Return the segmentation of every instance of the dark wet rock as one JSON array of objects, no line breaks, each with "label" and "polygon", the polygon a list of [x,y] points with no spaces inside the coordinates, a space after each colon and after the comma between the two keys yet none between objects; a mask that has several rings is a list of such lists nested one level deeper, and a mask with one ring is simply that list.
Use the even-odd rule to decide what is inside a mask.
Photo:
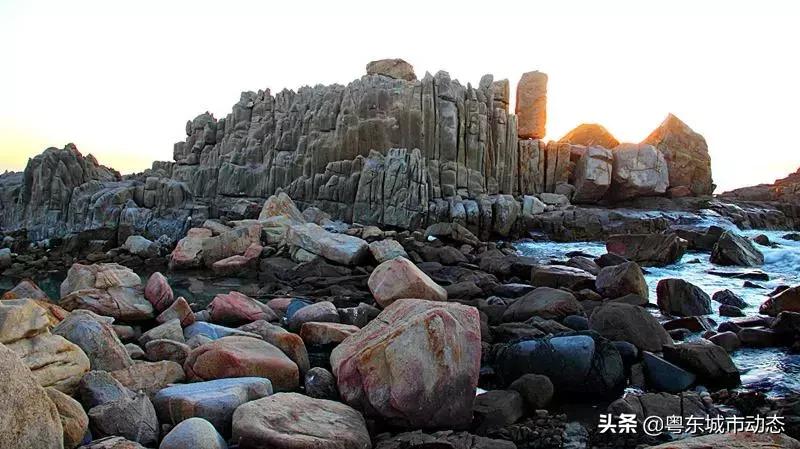
[{"label": "dark wet rock", "polygon": [[743,346],[750,347],[770,347],[779,346],[781,343],[780,335],[771,329],[757,328],[744,328],[739,331],[738,336]]},{"label": "dark wet rock", "polygon": [[585,316],[575,315],[571,315],[563,318],[563,324],[567,327],[573,330],[577,331],[581,331],[588,330],[590,326],[589,320]]},{"label": "dark wet rock", "polygon": [[726,289],[715,292],[712,296],[711,299],[723,305],[727,305],[736,307],[740,309],[747,307],[748,305],[744,299],[730,290]]},{"label": "dark wet rock", "polygon": [[551,378],[557,393],[572,394],[587,394],[604,396],[620,391],[625,378],[621,356],[613,344],[604,338],[587,334],[576,334],[528,340],[510,344],[495,345],[492,349],[496,371],[507,383],[526,374],[541,374]]},{"label": "dark wet rock", "polygon": [[680,344],[670,347],[664,347],[664,358],[668,361],[675,364],[697,376],[698,382],[711,388],[732,388],[739,385],[740,379],[739,371],[734,364],[725,349],[710,342],[702,340]]},{"label": "dark wet rock", "polygon": [[222,435],[229,435],[233,413],[239,406],[247,402],[271,395],[273,390],[269,380],[261,377],[241,377],[175,385],[160,390],[156,395],[153,402],[159,418],[162,423],[177,424],[182,421],[194,417],[202,418],[210,422]]},{"label": "dark wet rock", "polygon": [[692,332],[701,332],[715,329],[714,328],[713,324],[707,317],[697,316],[691,316],[687,317],[682,317],[669,320],[662,323],[663,327],[668,330],[682,329],[686,329]]},{"label": "dark wet rock", "polygon": [[629,260],[617,254],[610,253],[606,253],[595,259],[595,261],[599,267],[603,268],[623,264]]},{"label": "dark wet rock", "polygon": [[566,288],[572,288],[577,285],[592,285],[595,280],[595,276],[590,273],[579,268],[559,265],[545,265],[534,268],[532,274],[532,284],[537,287]]},{"label": "dark wet rock", "polygon": [[520,393],[514,390],[492,390],[478,395],[475,400],[473,407],[473,413],[474,417],[473,426],[477,434],[484,434],[489,430],[504,427],[517,421],[523,416],[525,403]]},{"label": "dark wet rock", "polygon": [[711,251],[724,231],[726,230],[720,227],[712,225],[702,232],[694,229],[676,229],[675,232],[682,238],[688,242],[688,250],[707,251]]},{"label": "dark wet rock", "polygon": [[800,334],[800,313],[787,311],[779,313],[776,319],[771,325],[771,329],[780,334],[790,338],[797,338]]},{"label": "dark wet rock", "polygon": [[374,449],[427,449],[436,448],[459,449],[516,449],[517,447],[513,442],[500,439],[494,439],[475,435],[465,432],[459,432],[448,430],[428,434],[421,431],[408,432],[395,435],[385,434],[379,435]]},{"label": "dark wet rock", "polygon": [[760,307],[759,312],[766,315],[775,316],[782,312],[800,312],[800,286],[796,286],[794,287],[785,289],[776,294],[770,296]]},{"label": "dark wet rock", "polygon": [[721,277],[739,279],[746,279],[753,280],[766,281],[770,280],[770,276],[766,273],[760,270],[739,271],[721,270],[708,270],[707,273],[708,274]]},{"label": "dark wet rock", "polygon": [[644,276],[640,267],[634,262],[624,262],[620,264],[604,267],[597,276],[596,285],[598,292],[606,298],[618,298],[630,294],[634,294],[645,299],[649,299],[649,291]]},{"label": "dark wet rock", "polygon": [[669,336],[675,341],[684,341],[690,336],[692,332],[688,329],[682,328],[673,329],[668,331]]},{"label": "dark wet rock", "polygon": [[335,378],[331,372],[324,368],[320,367],[313,367],[305,375],[304,384],[305,394],[311,397],[321,399],[338,400],[339,396]]},{"label": "dark wet rock", "polygon": [[643,421],[646,417],[655,416],[665,419],[669,416],[681,416],[685,418],[690,416],[703,417],[716,414],[714,409],[705,404],[700,395],[694,392],[686,392],[679,395],[663,392],[659,393],[628,394],[609,405],[608,411],[614,415],[625,414],[635,414],[638,421]]},{"label": "dark wet rock", "polygon": [[671,393],[678,393],[686,390],[697,380],[695,375],[649,352],[643,352],[643,363],[645,370],[647,387],[655,391],[661,391]]},{"label": "dark wet rock", "polygon": [[711,255],[711,262],[720,265],[755,266],[763,265],[764,261],[763,254],[747,239],[731,231],[726,231],[721,236],[713,248]]},{"label": "dark wet rock", "polygon": [[550,404],[554,394],[554,387],[552,382],[547,376],[536,374],[525,374],[514,381],[510,384],[509,389],[517,391],[522,397],[529,409],[533,410],[544,409]]},{"label": "dark wet rock", "polygon": [[526,294],[530,292],[536,288],[532,285],[520,283],[509,283],[505,284],[498,284],[493,288],[492,293],[497,296],[504,298],[517,298]]},{"label": "dark wet rock", "polygon": [[710,302],[710,297],[698,287],[682,279],[661,279],[657,285],[657,300],[659,308],[667,314],[679,316],[686,316],[707,315],[712,313]]},{"label": "dark wet rock", "polygon": [[627,341],[633,344],[639,349],[654,352],[660,352],[663,346],[672,344],[672,340],[667,332],[649,312],[638,306],[621,303],[606,303],[593,311],[589,321],[590,328],[609,340],[618,340]]},{"label": "dark wet rock", "polygon": [[570,315],[580,314],[583,310],[580,304],[572,294],[566,291],[547,287],[539,287],[515,301],[506,311],[503,315],[503,321],[508,322],[522,322],[534,316],[538,316],[547,319],[560,319]]},{"label": "dark wet rock", "polygon": [[621,256],[645,266],[663,266],[677,263],[685,253],[688,243],[673,233],[669,234],[622,234],[610,236],[606,242],[608,252]]},{"label": "dark wet rock", "polygon": [[719,312],[720,316],[729,317],[742,317],[747,315],[739,308],[731,305],[721,304],[719,308]]},{"label": "dark wet rock", "polygon": [[729,331],[724,331],[726,332],[721,332],[714,335],[709,338],[709,341],[720,346],[725,349],[728,353],[732,353],[741,346],[741,342],[737,334],[733,332]]},{"label": "dark wet rock", "polygon": [[680,441],[651,446],[651,449],[698,449],[703,448],[726,449],[770,449],[774,448],[791,449],[800,449],[800,441],[797,440],[784,434],[765,434],[746,432],[741,433],[728,433],[699,436],[693,436]]}]

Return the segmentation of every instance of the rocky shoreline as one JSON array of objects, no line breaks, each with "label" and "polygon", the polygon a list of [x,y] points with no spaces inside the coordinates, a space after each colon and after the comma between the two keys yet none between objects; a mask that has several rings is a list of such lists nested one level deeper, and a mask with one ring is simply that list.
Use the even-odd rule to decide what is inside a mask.
[{"label": "rocky shoreline", "polygon": [[[748,347],[800,351],[800,286],[783,285],[768,293],[758,315],[746,314],[746,301],[730,290],[709,292],[680,277],[660,278],[654,293],[644,280],[648,270],[688,263],[686,251],[702,252],[718,270],[707,273],[753,283],[764,279],[765,249],[777,245],[766,236],[745,237],[742,229],[783,230],[787,240],[799,240],[800,212],[784,181],[781,195],[710,195],[714,188],[705,140],[672,114],[640,144],[620,143],[600,125],[581,125],[557,142],[544,142],[547,75],[530,71],[519,81],[515,114],[509,113],[509,83],[484,76],[477,87],[463,86],[442,72],[419,79],[402,59],[371,62],[364,77],[345,86],[314,86],[294,91],[245,93],[224,120],[205,113],[186,124],[187,139],[175,145],[173,162],[157,162],[146,173],[123,176],[69,145],[32,158],[24,172],[0,175],[0,372],[6,380],[0,387],[0,448],[171,449],[377,449],[690,448],[800,448],[800,399],[795,393],[778,397],[742,387],[741,374],[731,355]],[[728,418],[781,416],[779,434],[706,430],[644,432],[648,418]],[[547,261],[523,255],[514,244],[521,239],[537,242],[604,241],[607,253],[597,256],[578,251]],[[600,432],[601,415],[631,418],[632,432]]]}]

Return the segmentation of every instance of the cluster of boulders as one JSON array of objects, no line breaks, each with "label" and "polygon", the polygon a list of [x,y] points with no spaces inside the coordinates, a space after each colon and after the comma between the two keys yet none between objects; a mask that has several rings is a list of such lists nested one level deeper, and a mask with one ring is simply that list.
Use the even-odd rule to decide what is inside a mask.
[{"label": "cluster of boulders", "polygon": [[[314,207],[300,211],[291,198],[281,192],[264,202],[258,220],[210,221],[189,231],[168,257],[172,270],[209,268],[216,276],[252,276],[263,287],[253,295],[237,291],[219,293],[207,304],[194,303],[177,294],[168,277],[156,271],[145,280],[128,267],[114,263],[74,264],[66,275],[55,303],[33,281],[24,281],[5,293],[0,304],[0,365],[14,381],[0,385],[0,414],[15,416],[0,432],[0,442],[11,441],[37,447],[102,449],[157,447],[161,449],[280,448],[562,448],[587,437],[562,415],[550,412],[559,404],[575,400],[612,400],[609,413],[681,415],[720,414],[709,391],[722,391],[739,386],[739,373],[729,354],[740,346],[791,345],[800,335],[800,298],[797,287],[776,290],[761,309],[776,318],[734,318],[717,326],[710,320],[711,298],[699,288],[679,278],[660,281],[653,306],[641,266],[664,265],[680,260],[691,241],[673,234],[616,236],[608,240],[608,253],[596,258],[578,253],[566,260],[546,262],[520,256],[511,245],[484,242],[458,223],[436,223],[423,232],[385,231],[373,226],[345,226]],[[710,247],[741,266],[761,254],[748,239],[723,231]],[[744,304],[732,291],[715,292],[714,301],[735,308]],[[661,323],[648,309],[657,306],[668,320]],[[622,391],[635,386],[639,393]],[[697,239],[708,244],[708,234]]]}]

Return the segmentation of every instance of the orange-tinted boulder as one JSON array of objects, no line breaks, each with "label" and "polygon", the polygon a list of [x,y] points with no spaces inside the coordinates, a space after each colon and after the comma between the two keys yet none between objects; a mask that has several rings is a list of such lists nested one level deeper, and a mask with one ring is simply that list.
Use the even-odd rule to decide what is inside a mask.
[{"label": "orange-tinted boulder", "polygon": [[374,269],[368,281],[369,288],[378,304],[383,307],[387,307],[396,300],[406,298],[415,298],[436,301],[447,301],[447,292],[412,262],[404,257],[398,257],[382,263]]}]

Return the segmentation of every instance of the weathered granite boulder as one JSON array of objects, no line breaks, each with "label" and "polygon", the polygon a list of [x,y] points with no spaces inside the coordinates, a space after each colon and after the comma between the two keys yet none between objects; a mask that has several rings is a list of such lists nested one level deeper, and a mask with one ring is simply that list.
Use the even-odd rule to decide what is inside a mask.
[{"label": "weathered granite boulder", "polygon": [[158,361],[154,362],[140,361],[131,366],[120,370],[112,371],[110,374],[125,387],[132,391],[136,392],[143,391],[152,399],[157,392],[169,385],[180,382],[185,381],[185,374],[180,364],[172,361]]},{"label": "weathered granite boulder", "polygon": [[146,393],[140,392],[133,396],[119,399],[96,406],[89,410],[88,415],[90,419],[90,428],[94,437],[120,436],[147,446],[151,446],[157,442],[160,430],[155,410]]},{"label": "weathered granite boulder", "polygon": [[133,362],[124,346],[111,326],[109,319],[84,310],[77,310],[73,312],[52,330],[53,334],[61,336],[80,347],[89,359],[92,370],[112,371],[125,368],[133,364]]},{"label": "weathered granite boulder", "polygon": [[607,339],[614,341],[626,341],[631,343],[641,350],[655,352],[660,352],[663,346],[673,344],[672,339],[662,325],[657,321],[655,317],[643,308],[638,306],[622,303],[609,302],[595,308],[589,320],[589,327]]},{"label": "weathered granite boulder", "polygon": [[146,259],[158,256],[160,251],[160,246],[156,243],[140,235],[132,235],[127,237],[121,248],[132,254]]},{"label": "weathered granite boulder", "polygon": [[376,301],[382,307],[387,307],[398,299],[411,298],[425,299],[435,301],[447,301],[448,297],[446,290],[440,286],[412,262],[404,257],[398,257],[382,263],[375,268],[368,279],[368,286]]},{"label": "weathered granite boulder", "polygon": [[251,246],[260,244],[262,226],[257,223],[253,223],[231,229],[230,231],[214,236],[202,239],[201,250],[202,260],[206,267],[213,267],[214,263],[233,256],[239,255],[243,255]]},{"label": "weathered granite boulder", "polygon": [[617,147],[620,143],[604,126],[597,124],[588,124],[584,123],[571,130],[558,141],[575,145],[580,145],[588,147],[595,146],[599,146],[610,150]]},{"label": "weathered granite boulder", "polygon": [[248,323],[259,320],[274,321],[278,320],[277,314],[265,304],[236,291],[232,291],[226,294],[217,294],[206,309],[209,313],[211,320],[216,323],[227,325],[239,325]]},{"label": "weathered granite boulder", "polygon": [[[477,309],[457,304],[413,299],[402,299],[391,304],[375,319],[335,348],[330,359],[342,399],[370,416],[379,416],[395,425],[422,428],[446,427],[451,428],[466,426],[470,421],[480,365],[480,322]],[[381,399],[391,395],[392,401]],[[406,348],[418,348],[410,352]]]},{"label": "weathered granite boulder", "polygon": [[272,394],[272,385],[268,379],[260,377],[241,377],[235,378],[221,379],[170,386],[159,391],[153,401],[156,410],[160,421],[174,425],[180,422],[193,417],[198,417],[207,420],[223,435],[229,435],[231,430],[231,422],[234,411],[241,405],[247,402],[262,398]]},{"label": "weathered granite boulder", "polygon": [[187,231],[186,236],[179,240],[176,246],[169,257],[169,263],[170,269],[183,269],[196,268],[202,266],[202,248],[204,240],[212,237],[212,230],[205,228],[192,228]]},{"label": "weathered granite boulder", "polygon": [[81,444],[88,430],[89,419],[82,407],[80,403],[71,397],[54,388],[47,388],[46,392],[49,398],[55,405],[58,411],[62,425],[64,446],[65,449],[73,449]]},{"label": "weathered granite boulder", "polygon": [[740,382],[740,375],[738,369],[725,349],[706,340],[701,340],[663,347],[664,358],[668,361],[683,368],[697,376],[698,382],[710,388],[736,388]]},{"label": "weathered granite boulder", "polygon": [[408,254],[403,247],[398,241],[391,239],[386,239],[369,243],[369,249],[375,259],[379,264],[398,257],[408,258]]},{"label": "weathered granite boulder", "polygon": [[725,231],[717,241],[712,250],[710,262],[717,264],[724,265],[749,266],[751,267],[763,265],[764,261],[763,255],[750,240],[731,231]]},{"label": "weathered granite boulder", "polygon": [[276,389],[282,391],[291,390],[297,388],[299,384],[299,370],[296,364],[285,355],[281,350],[266,342],[256,338],[241,336],[228,336],[204,344],[192,350],[184,365],[184,369],[188,378],[194,381],[219,379],[233,377],[263,377],[268,378]]},{"label": "weathered granite boulder", "polygon": [[0,414],[3,424],[0,428],[0,447],[5,448],[30,447],[40,449],[63,449],[63,430],[58,409],[16,353],[0,343],[0,376],[3,380],[0,384]]},{"label": "weathered granite boulder", "polygon": [[593,285],[595,281],[595,276],[588,272],[582,269],[564,265],[543,265],[532,268],[531,281],[531,285],[538,287],[567,288],[579,290],[581,285]]},{"label": "weathered granite boulder", "polygon": [[673,233],[666,234],[618,234],[610,236],[606,241],[607,252],[616,254],[638,263],[643,266],[664,266],[679,262],[687,248],[687,242]]},{"label": "weathered granite boulder", "polygon": [[782,312],[800,312],[800,286],[794,286],[796,287],[791,287],[770,296],[768,298],[760,307],[759,311],[760,313],[772,316],[777,316]]},{"label": "weathered granite boulder", "polygon": [[548,76],[542,72],[534,71],[523,74],[517,86],[516,101],[516,105],[515,112],[518,118],[518,134],[520,138],[531,139],[540,139],[545,136],[546,118],[547,86]]},{"label": "weathered granite boulder", "polygon": [[284,191],[280,191],[272,195],[266,200],[258,217],[261,221],[276,217],[284,217],[295,223],[304,223],[306,221],[303,215],[296,206],[293,200]]},{"label": "weathered granite boulder", "polygon": [[174,319],[178,319],[183,327],[187,327],[194,323],[196,319],[194,313],[185,298],[179,296],[169,307],[156,317],[156,322],[163,324]]},{"label": "weathered granite boulder", "polygon": [[299,335],[292,333],[282,327],[260,320],[240,327],[239,329],[256,335],[274,346],[282,350],[298,367],[301,374],[305,373],[310,368],[310,364],[307,349],[302,339]]},{"label": "weathered granite boulder", "polygon": [[233,439],[243,448],[267,447],[277,449],[299,449],[304,448],[327,449],[368,449],[372,447],[370,438],[364,419],[360,413],[347,405],[333,401],[312,398],[296,393],[280,393],[246,403],[235,410],[233,417]]},{"label": "weathered granite boulder", "polygon": [[612,182],[610,193],[617,201],[642,196],[654,196],[664,194],[669,184],[669,178],[668,167],[663,155],[652,145],[642,144],[631,144],[623,143],[613,149],[613,163]]},{"label": "weathered granite boulder", "polygon": [[574,171],[574,182],[575,192],[572,197],[573,203],[593,203],[601,200],[610,187],[612,179],[612,171],[613,155],[611,151],[601,146],[590,146],[585,149],[583,154],[577,162]]},{"label": "weathered granite boulder", "polygon": [[227,449],[227,445],[224,439],[218,432],[211,423],[201,418],[190,418],[177,424],[162,440],[159,449]]},{"label": "weathered granite boulder", "polygon": [[59,305],[69,311],[80,309],[90,310],[100,315],[111,317],[125,321],[133,321],[149,319],[154,316],[154,309],[151,303],[145,299],[141,278],[129,268],[113,263],[102,263],[90,265],[74,264],[69,270],[66,278],[61,285],[61,300]]},{"label": "weathered granite boulder", "polygon": [[413,66],[404,60],[399,58],[397,59],[385,59],[373,61],[367,64],[366,71],[368,75],[381,75],[396,79],[400,79],[408,81],[413,81],[417,79],[413,69]]},{"label": "weathered granite boulder", "polygon": [[331,261],[346,265],[357,265],[370,250],[367,242],[359,238],[343,234],[332,233],[313,223],[307,223],[290,226],[286,238],[287,243],[323,257]]},{"label": "weathered granite boulder", "polygon": [[549,287],[539,287],[518,299],[506,309],[502,316],[503,322],[523,322],[534,316],[536,316],[546,319],[561,319],[570,315],[583,314],[583,309],[580,303],[571,292]]},{"label": "weathered granite boulder", "polygon": [[158,312],[162,312],[173,304],[174,300],[175,300],[173,292],[166,277],[159,272],[155,272],[149,277],[144,290],[144,296],[153,306]]},{"label": "weathered granite boulder", "polygon": [[697,133],[674,115],[670,114],[642,143],[652,145],[662,153],[667,164],[669,175],[669,188],[688,187],[694,195],[710,195],[715,188],[711,172],[711,161],[708,151],[708,146],[703,136]]},{"label": "weathered granite boulder", "polygon": [[61,336],[51,334],[49,321],[46,310],[40,307],[33,299],[0,301],[0,343],[17,354],[28,368],[36,381],[43,387],[53,387],[68,393],[73,393],[80,379],[89,369],[90,363],[85,353],[76,345]]}]

